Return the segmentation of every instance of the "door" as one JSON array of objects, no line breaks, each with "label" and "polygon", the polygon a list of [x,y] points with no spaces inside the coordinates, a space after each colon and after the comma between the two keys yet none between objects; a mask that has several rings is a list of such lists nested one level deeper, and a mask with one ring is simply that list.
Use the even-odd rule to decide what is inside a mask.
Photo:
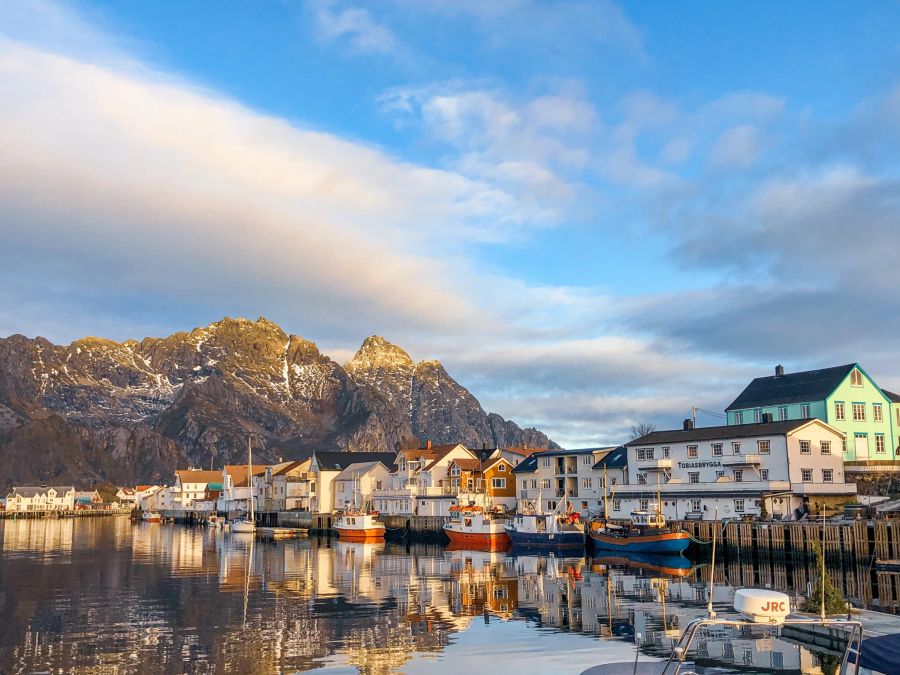
[{"label": "door", "polygon": [[855,448],[856,460],[864,460],[868,459],[869,455],[868,434],[855,434]]}]

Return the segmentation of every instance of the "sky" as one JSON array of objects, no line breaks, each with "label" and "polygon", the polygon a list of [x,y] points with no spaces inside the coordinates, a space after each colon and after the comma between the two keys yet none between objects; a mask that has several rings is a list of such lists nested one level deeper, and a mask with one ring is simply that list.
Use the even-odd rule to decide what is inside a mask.
[{"label": "sky", "polygon": [[[776,363],[790,371],[859,361],[884,388],[900,388],[900,2],[709,3],[504,0],[254,1],[242,2],[0,0],[0,335],[19,333],[65,343],[88,334],[121,340],[188,330],[228,316],[267,317],[344,363],[367,335],[381,334],[420,359],[436,358],[490,410],[544,431],[565,447],[619,443],[637,422],[676,428],[692,406],[720,413],[752,377],[771,374]],[[702,412],[699,423],[716,424],[720,418]]]}]

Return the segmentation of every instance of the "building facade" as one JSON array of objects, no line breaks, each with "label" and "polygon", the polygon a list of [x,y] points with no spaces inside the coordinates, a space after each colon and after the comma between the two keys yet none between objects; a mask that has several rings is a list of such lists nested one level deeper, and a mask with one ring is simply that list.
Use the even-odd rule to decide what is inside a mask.
[{"label": "building facade", "polygon": [[76,492],[73,486],[40,486],[36,487],[24,486],[15,486],[6,498],[6,510],[10,512],[33,512],[70,511],[74,509]]},{"label": "building facade", "polygon": [[895,470],[900,442],[900,404],[895,400],[897,396],[881,389],[858,363],[829,368],[786,374],[781,366],[776,367],[774,376],[755,378],[726,409],[727,425],[738,425],[771,421],[785,421],[817,418],[825,422],[843,433],[842,456],[850,472],[874,470]]},{"label": "building facade", "polygon": [[602,486],[599,478],[603,475],[593,469],[600,457],[612,448],[588,448],[584,449],[543,451],[532,454],[512,470],[517,486],[517,496],[519,500],[527,500],[547,512],[559,508],[561,500],[571,505],[585,517],[598,514],[601,507]]},{"label": "building facade", "polygon": [[825,505],[833,506],[853,500],[857,486],[846,482],[841,452],[843,433],[818,419],[799,420],[654,432],[627,443],[629,483],[610,491],[608,517],[626,519],[633,510],[661,510],[668,519],[694,518],[708,520],[768,515],[777,519],[792,519],[807,512],[816,513]]}]

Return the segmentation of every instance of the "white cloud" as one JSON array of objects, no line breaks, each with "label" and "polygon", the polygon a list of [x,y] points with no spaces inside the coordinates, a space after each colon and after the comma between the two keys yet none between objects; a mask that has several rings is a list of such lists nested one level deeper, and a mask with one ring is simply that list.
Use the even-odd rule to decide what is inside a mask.
[{"label": "white cloud", "polygon": [[393,32],[385,25],[376,21],[368,10],[357,7],[351,7],[340,9],[334,7],[335,3],[329,0],[312,3],[316,25],[317,35],[326,42],[345,40],[352,50],[362,53],[390,54],[398,50],[398,41]]},{"label": "white cloud", "polygon": [[758,130],[752,125],[740,125],[726,130],[721,134],[710,152],[710,162],[717,167],[729,169],[742,169],[750,167],[757,159],[761,150],[761,143]]}]

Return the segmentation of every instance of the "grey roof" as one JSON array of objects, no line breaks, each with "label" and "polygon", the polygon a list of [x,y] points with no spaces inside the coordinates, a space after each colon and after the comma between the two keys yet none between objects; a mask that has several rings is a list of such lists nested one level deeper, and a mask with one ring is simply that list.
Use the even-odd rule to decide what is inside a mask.
[{"label": "grey roof", "polygon": [[645,435],[626,444],[627,447],[696,441],[706,441],[732,438],[783,435],[812,422],[817,419],[802,419],[796,420],[779,421],[768,423],[761,423],[708,427],[703,427],[687,430],[682,429],[662,431],[656,431]]},{"label": "grey roof", "polygon": [[378,465],[383,463],[377,460],[374,461],[353,463],[349,465],[338,474],[334,480],[352,480],[358,477],[362,477]]},{"label": "grey roof", "polygon": [[11,497],[17,494],[29,498],[48,492],[50,489],[54,489],[58,494],[64,494],[70,491],[74,491],[74,486],[48,486],[44,487],[18,486],[14,486],[11,492],[7,497]]},{"label": "grey roof", "polygon": [[900,395],[885,389],[882,389],[882,392],[894,403],[900,403]]},{"label": "grey roof", "polygon": [[624,446],[620,446],[613,449],[597,462],[593,466],[594,469],[603,469],[604,467],[610,469],[624,469],[627,465],[627,448]]},{"label": "grey roof", "polygon": [[526,458],[513,468],[513,473],[533,473],[537,468],[537,458],[540,453],[535,453]]},{"label": "grey roof", "polygon": [[389,470],[393,471],[395,466],[396,453],[378,452],[323,452],[315,451],[314,456],[319,469],[342,471],[352,464],[366,462],[379,461],[385,465]]},{"label": "grey roof", "polygon": [[780,376],[771,376],[755,378],[727,408],[726,411],[774,405],[825,400],[841,383],[857,364],[852,363],[835,367],[787,374]]}]

